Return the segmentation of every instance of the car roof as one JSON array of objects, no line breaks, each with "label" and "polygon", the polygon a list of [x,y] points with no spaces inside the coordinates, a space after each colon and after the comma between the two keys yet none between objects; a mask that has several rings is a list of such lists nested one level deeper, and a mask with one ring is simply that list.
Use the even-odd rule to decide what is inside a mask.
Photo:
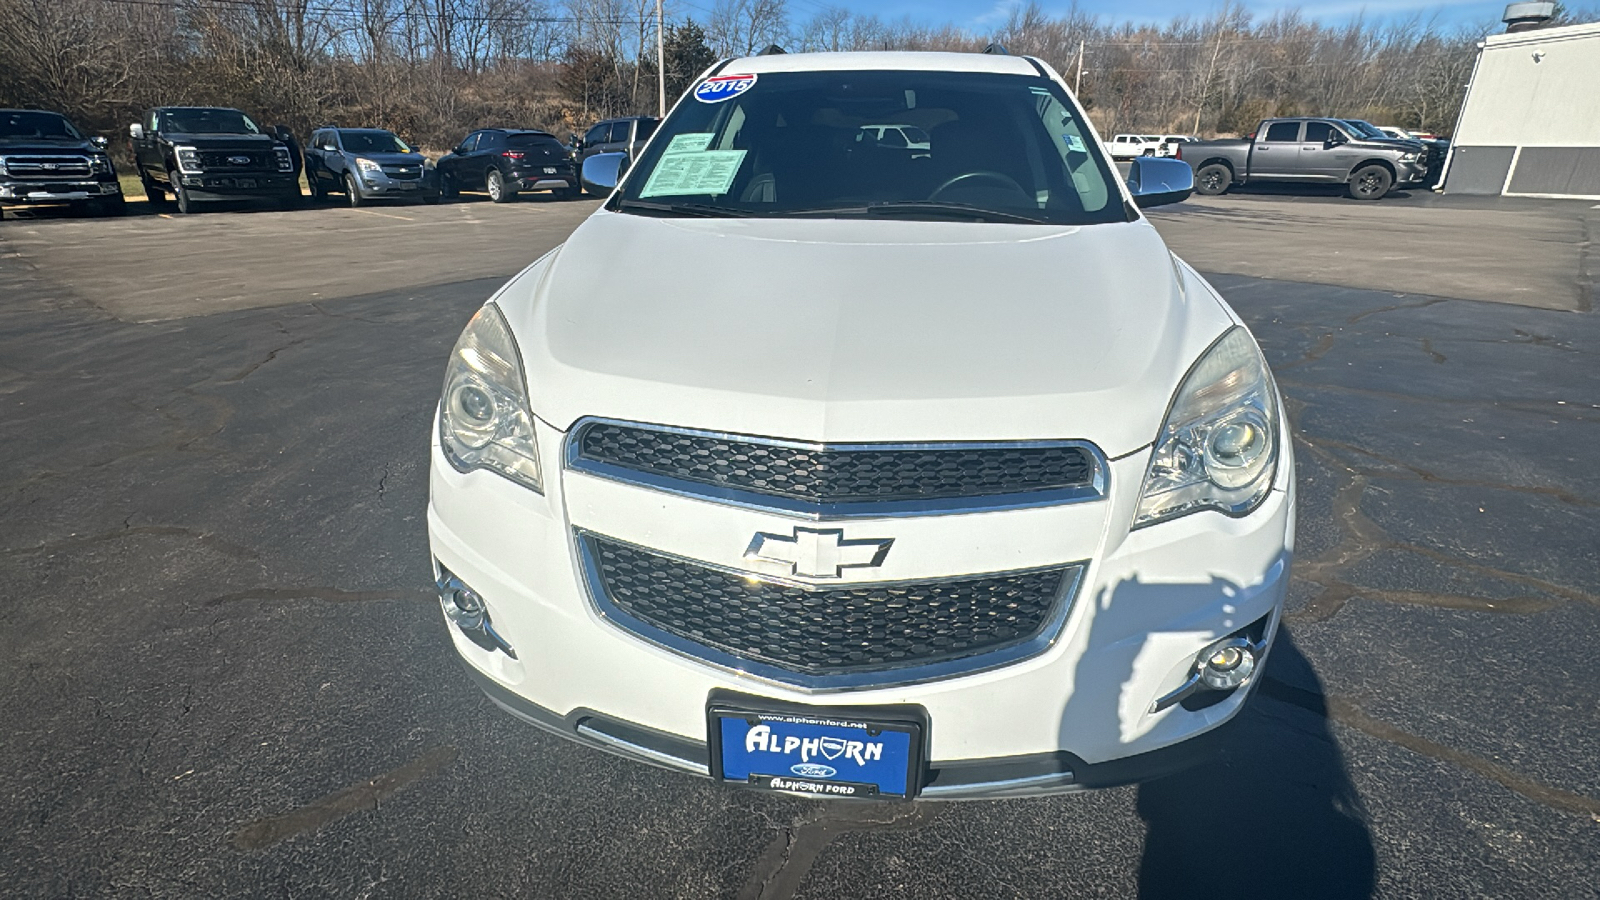
[{"label": "car roof", "polygon": [[891,51],[887,52],[841,52],[777,54],[732,59],[714,73],[719,76],[742,74],[811,71],[889,70],[914,70],[1037,75],[1035,64],[1025,57],[995,54],[941,52]]}]

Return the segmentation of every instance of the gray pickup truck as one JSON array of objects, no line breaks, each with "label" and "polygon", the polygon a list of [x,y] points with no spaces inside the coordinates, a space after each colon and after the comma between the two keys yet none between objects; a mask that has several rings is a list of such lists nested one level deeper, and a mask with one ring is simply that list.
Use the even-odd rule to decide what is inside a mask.
[{"label": "gray pickup truck", "polygon": [[1428,152],[1420,142],[1371,137],[1350,121],[1331,118],[1276,118],[1263,120],[1253,134],[1243,139],[1192,142],[1179,145],[1179,157],[1193,166],[1197,192],[1204,195],[1221,195],[1234,186],[1250,183],[1271,182],[1345,185],[1349,197],[1359,200],[1378,200],[1397,185],[1424,183],[1428,175]]}]

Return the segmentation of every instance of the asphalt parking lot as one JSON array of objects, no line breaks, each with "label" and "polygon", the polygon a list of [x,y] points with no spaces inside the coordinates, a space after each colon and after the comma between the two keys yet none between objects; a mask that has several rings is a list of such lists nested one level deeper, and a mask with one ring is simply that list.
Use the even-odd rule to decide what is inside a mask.
[{"label": "asphalt parking lot", "polygon": [[1064,797],[996,802],[835,805],[732,790],[609,757],[542,734],[497,711],[459,669],[431,589],[425,526],[427,433],[446,355],[465,320],[500,282],[562,239],[595,202],[329,208],[107,220],[9,216],[0,226],[0,538],[0,894],[30,897],[1185,897],[1243,892],[1252,897],[1600,897],[1600,385],[1600,344],[1589,241],[1600,211],[1575,202],[1457,202],[1418,193],[1373,204],[1248,192],[1192,201],[1152,215],[1175,249],[1208,275],[1258,335],[1292,409],[1300,478],[1298,561],[1285,632],[1250,707],[1218,735],[1218,761],[1157,783]]}]

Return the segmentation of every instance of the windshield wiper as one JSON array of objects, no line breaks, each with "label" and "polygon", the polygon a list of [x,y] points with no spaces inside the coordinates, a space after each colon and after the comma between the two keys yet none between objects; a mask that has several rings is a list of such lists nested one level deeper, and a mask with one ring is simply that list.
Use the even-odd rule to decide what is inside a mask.
[{"label": "windshield wiper", "polygon": [[966,204],[936,201],[888,201],[861,205],[793,210],[781,215],[800,217],[869,216],[902,217],[910,218],[925,217],[973,219],[986,222],[1030,224],[1053,224],[1044,219],[1019,213],[1000,211]]},{"label": "windshield wiper", "polygon": [[618,211],[631,209],[649,213],[694,217],[750,217],[751,213],[744,210],[707,204],[691,203],[662,203],[634,200],[620,200],[617,204]]}]

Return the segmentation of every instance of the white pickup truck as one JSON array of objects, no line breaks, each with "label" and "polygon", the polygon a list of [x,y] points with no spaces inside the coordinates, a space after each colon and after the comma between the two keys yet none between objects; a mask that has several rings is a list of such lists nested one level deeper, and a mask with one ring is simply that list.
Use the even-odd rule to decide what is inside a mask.
[{"label": "white pickup truck", "polygon": [[1127,160],[1142,156],[1149,157],[1172,157],[1176,155],[1176,147],[1180,144],[1197,140],[1194,136],[1184,135],[1116,134],[1106,145],[1112,157],[1118,160]]}]

